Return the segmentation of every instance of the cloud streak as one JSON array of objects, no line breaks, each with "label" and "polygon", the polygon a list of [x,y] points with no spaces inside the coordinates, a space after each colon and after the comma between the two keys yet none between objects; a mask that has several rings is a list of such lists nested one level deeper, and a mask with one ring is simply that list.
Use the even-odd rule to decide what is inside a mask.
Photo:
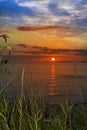
[{"label": "cloud streak", "polygon": [[28,46],[24,44],[17,44],[17,46],[24,48],[26,48]]},{"label": "cloud streak", "polygon": [[56,26],[40,26],[42,27],[38,26],[40,27],[36,26],[37,27],[33,26],[20,26],[16,28],[20,31],[35,31],[42,30],[55,29],[69,29],[69,27]]},{"label": "cloud streak", "polygon": [[[57,48],[59,49],[54,49],[46,47],[36,46],[32,46],[32,47],[28,49],[27,47],[27,50],[19,51],[17,50],[13,52],[18,53],[31,54],[49,54],[47,55],[52,54],[64,54],[78,56],[87,56],[87,49],[63,49]],[[23,46],[24,46],[24,45],[23,44]]]}]

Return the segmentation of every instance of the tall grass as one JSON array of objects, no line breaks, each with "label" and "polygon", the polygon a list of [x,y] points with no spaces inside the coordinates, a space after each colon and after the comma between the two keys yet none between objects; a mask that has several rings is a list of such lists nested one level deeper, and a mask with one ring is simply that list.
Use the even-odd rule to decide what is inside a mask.
[{"label": "tall grass", "polygon": [[46,100],[40,97],[36,98],[37,97],[30,97],[28,101],[18,99],[18,100],[11,103],[5,98],[0,99],[0,130],[86,130],[87,128],[87,106],[85,106],[85,111],[79,104],[79,106],[74,102],[68,102],[70,101],[66,98],[65,97],[63,101],[61,101],[61,104],[57,105],[53,106],[55,105],[48,104],[44,101]]},{"label": "tall grass", "polygon": [[80,97],[81,104],[78,104],[78,100],[72,101],[71,102],[67,96],[60,99],[62,100],[55,105],[49,104],[45,98],[40,96],[36,97],[32,96],[26,97],[24,94],[24,89],[23,91],[24,85],[24,81],[25,71],[23,67],[22,71],[21,80],[21,87],[20,96],[17,100],[17,98],[11,102],[6,98],[2,95],[2,93],[7,86],[9,85],[12,80],[8,82],[5,86],[1,91],[0,96],[0,130],[87,130],[87,105],[85,104],[84,103],[84,99],[82,94],[79,90],[78,92]]}]

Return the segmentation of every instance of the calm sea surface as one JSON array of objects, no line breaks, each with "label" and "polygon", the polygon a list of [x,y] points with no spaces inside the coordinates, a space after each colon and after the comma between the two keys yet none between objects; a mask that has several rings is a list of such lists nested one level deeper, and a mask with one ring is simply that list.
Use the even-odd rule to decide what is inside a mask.
[{"label": "calm sea surface", "polygon": [[[23,91],[26,95],[35,96],[47,96],[51,98],[54,98],[58,96],[67,95],[72,98],[75,98],[78,93],[80,93],[80,90],[83,94],[85,99],[86,99],[87,89],[87,63],[79,63],[61,62],[34,62],[30,63],[12,63],[7,65],[5,69],[6,73],[1,76],[0,78],[0,82],[1,86],[0,89],[4,88],[3,91],[6,95],[15,96],[19,95],[22,87]],[[24,76],[23,73],[23,67],[24,69]]]}]

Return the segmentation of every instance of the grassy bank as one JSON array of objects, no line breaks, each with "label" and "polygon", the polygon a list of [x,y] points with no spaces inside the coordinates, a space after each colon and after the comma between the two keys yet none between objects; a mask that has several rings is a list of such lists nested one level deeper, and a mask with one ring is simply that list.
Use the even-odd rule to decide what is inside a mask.
[{"label": "grassy bank", "polygon": [[87,130],[87,108],[86,104],[82,103],[79,105],[75,102],[69,102],[67,98],[63,98],[65,99],[61,100],[61,103],[54,105],[48,104],[46,100],[44,98],[40,97],[37,98],[33,97],[29,97],[27,101],[26,102],[25,98],[21,98],[13,102],[9,102],[7,98],[1,97],[0,100],[0,130]]},{"label": "grassy bank", "polygon": [[[49,104],[50,103],[46,100],[48,99],[41,96],[35,97],[30,96],[28,97],[24,96],[24,90],[23,92],[24,82],[24,69],[22,70],[21,79],[21,86],[20,95],[17,99],[17,97],[13,100],[11,101],[4,96],[3,93],[4,91],[8,86],[14,79],[10,80],[5,86],[5,87],[1,89],[0,94],[0,130],[87,130],[87,106],[84,102],[84,98],[81,92],[79,91],[78,90],[79,96],[81,98],[77,98],[80,100],[71,101],[73,100],[70,101],[67,96],[65,97],[63,96],[60,100],[59,98],[55,105]],[[26,99],[27,97],[27,101]],[[13,90],[13,87],[12,88]]]}]

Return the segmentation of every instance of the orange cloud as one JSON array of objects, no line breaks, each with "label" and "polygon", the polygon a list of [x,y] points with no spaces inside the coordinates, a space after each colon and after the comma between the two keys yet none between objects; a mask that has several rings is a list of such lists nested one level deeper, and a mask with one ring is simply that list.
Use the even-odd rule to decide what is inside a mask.
[{"label": "orange cloud", "polygon": [[19,26],[16,28],[20,31],[36,31],[41,30],[54,29],[69,29],[69,27],[57,26],[40,26],[42,27],[34,26]]}]

